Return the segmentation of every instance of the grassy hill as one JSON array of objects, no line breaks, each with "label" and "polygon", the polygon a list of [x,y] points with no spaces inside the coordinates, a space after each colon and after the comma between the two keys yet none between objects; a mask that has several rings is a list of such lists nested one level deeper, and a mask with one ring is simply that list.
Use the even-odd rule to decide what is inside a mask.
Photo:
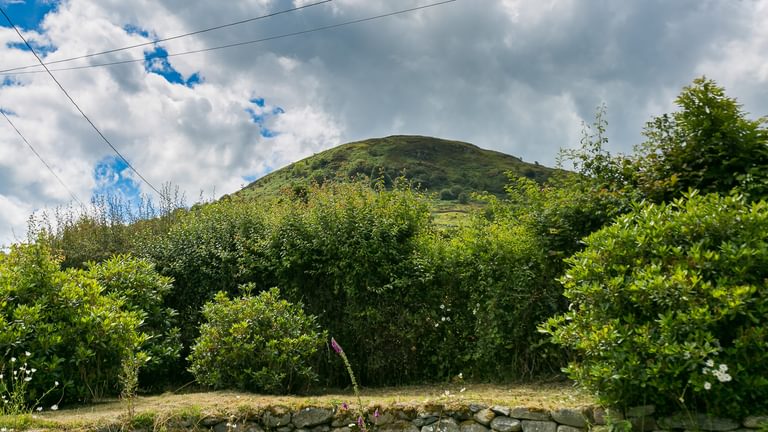
[{"label": "grassy hill", "polygon": [[508,182],[507,171],[543,182],[554,170],[537,164],[523,162],[520,158],[502,153],[483,149],[468,143],[421,136],[392,136],[344,144],[296,162],[253,182],[237,193],[237,195],[256,198],[314,182],[341,181],[362,176],[381,179],[388,187],[401,175],[426,192],[432,192],[444,201],[456,200],[462,193],[467,196],[473,192],[486,192],[499,196],[504,195],[504,187]]}]

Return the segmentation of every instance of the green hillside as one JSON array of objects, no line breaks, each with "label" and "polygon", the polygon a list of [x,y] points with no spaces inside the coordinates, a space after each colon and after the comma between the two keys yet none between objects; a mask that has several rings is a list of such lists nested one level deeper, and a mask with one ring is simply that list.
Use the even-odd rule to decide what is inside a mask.
[{"label": "green hillside", "polygon": [[282,190],[298,187],[313,182],[322,183],[328,181],[346,180],[362,176],[382,179],[387,187],[401,175],[426,192],[434,192],[444,200],[456,199],[463,193],[468,195],[473,192],[486,192],[499,196],[504,195],[504,187],[508,182],[507,171],[543,182],[554,170],[537,164],[523,162],[520,158],[502,153],[483,149],[468,143],[421,136],[391,136],[344,144],[299,161],[274,172],[250,184],[237,194],[242,196],[255,197],[274,194]]}]

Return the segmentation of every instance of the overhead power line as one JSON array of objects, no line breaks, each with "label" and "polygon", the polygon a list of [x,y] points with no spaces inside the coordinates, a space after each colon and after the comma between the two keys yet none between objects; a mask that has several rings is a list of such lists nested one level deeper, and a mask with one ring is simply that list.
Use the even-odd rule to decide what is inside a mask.
[{"label": "overhead power line", "polygon": [[43,164],[58,181],[67,191],[74,201],[76,201],[82,208],[83,204],[67,185],[63,181],[55,172],[51,167],[41,156],[15,125],[6,114],[4,110],[0,109],[0,112],[7,121],[16,132],[31,150]]},{"label": "overhead power line", "polygon": [[[175,57],[206,52],[248,45],[323,31],[380,19],[434,7],[454,2],[458,0],[446,0],[438,2],[369,17],[314,28],[257,39],[223,45],[195,50],[172,53],[167,54],[166,58]],[[143,62],[147,60],[143,58],[138,58],[109,62],[78,66],[51,69],[50,71],[65,71],[85,69]],[[38,73],[43,73],[47,71],[39,70],[37,71],[25,71],[13,73],[4,73],[0,72],[0,75],[14,75]]]},{"label": "overhead power line", "polygon": [[[297,11],[319,5],[333,1],[334,0],[323,0],[317,2],[275,12],[234,22],[229,23],[191,32],[168,37],[156,39],[148,42],[87,54],[58,60],[50,61],[43,63],[46,65],[58,64],[118,52],[178,39],[243,24],[284,14]],[[33,65],[22,66],[1,70],[0,73],[22,70],[41,66],[38,64],[31,64]]]},{"label": "overhead power line", "polygon": [[69,94],[46,66],[33,48],[20,32],[6,12],[4,8],[0,8],[0,11],[27,47],[32,53],[45,70],[79,112],[85,119],[104,141],[127,166],[143,181],[161,197],[165,198],[165,195],[161,192],[137,171],[130,163],[117,149],[96,126],[89,118]]}]

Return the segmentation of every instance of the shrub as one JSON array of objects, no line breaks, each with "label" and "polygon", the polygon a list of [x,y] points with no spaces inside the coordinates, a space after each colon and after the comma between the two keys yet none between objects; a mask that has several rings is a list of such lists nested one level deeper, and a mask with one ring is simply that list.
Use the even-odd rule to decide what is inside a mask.
[{"label": "shrub", "polygon": [[137,330],[141,321],[136,314],[121,309],[122,301],[114,297],[102,295],[102,287],[84,271],[71,269],[66,271],[59,270],[59,260],[44,243],[13,246],[8,255],[0,255],[0,350],[5,364],[11,357],[27,359],[29,370],[36,370],[27,387],[27,402],[36,401],[58,381],[61,389],[49,394],[50,400],[85,401],[115,393],[122,360],[126,354],[137,349],[145,339]]},{"label": "shrub", "polygon": [[543,328],[558,344],[574,350],[581,357],[566,368],[571,376],[609,405],[622,406],[650,403],[669,409],[679,406],[719,414],[737,415],[768,410],[768,376],[765,365],[768,359],[768,203],[747,204],[742,196],[699,195],[690,191],[686,198],[662,205],[644,204],[586,239],[587,248],[566,261],[571,265],[562,281],[571,304],[568,312],[549,320]]},{"label": "shrub", "polygon": [[99,264],[89,263],[88,275],[99,282],[107,294],[117,296],[123,300],[125,310],[134,312],[143,320],[139,329],[149,337],[140,349],[149,357],[147,363],[143,365],[140,371],[140,385],[146,388],[155,387],[167,383],[179,357],[181,348],[179,330],[176,326],[177,311],[164,305],[164,298],[172,289],[172,279],[158,274],[150,261],[126,255],[117,255]]},{"label": "shrub", "polygon": [[456,196],[450,189],[446,188],[440,191],[439,196],[440,200],[452,200],[456,198]]},{"label": "shrub", "polygon": [[231,299],[223,292],[218,293],[213,300],[204,306],[203,314],[207,322],[202,325],[200,334],[189,358],[190,370],[200,383],[218,388],[226,388],[283,393],[316,379],[316,375],[308,364],[310,359],[324,343],[327,334],[319,331],[314,317],[305,315],[300,305],[295,305],[279,298],[279,290],[274,288],[257,295]]}]

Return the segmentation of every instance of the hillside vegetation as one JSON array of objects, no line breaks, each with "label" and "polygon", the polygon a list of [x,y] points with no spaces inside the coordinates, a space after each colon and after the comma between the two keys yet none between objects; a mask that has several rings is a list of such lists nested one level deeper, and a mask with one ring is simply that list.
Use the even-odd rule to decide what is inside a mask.
[{"label": "hillside vegetation", "polygon": [[423,191],[435,193],[444,200],[456,200],[462,193],[468,195],[474,192],[487,192],[500,197],[504,196],[508,178],[507,173],[543,182],[551,175],[554,170],[540,165],[523,162],[520,158],[502,153],[483,149],[468,143],[421,136],[392,136],[344,144],[296,162],[255,181],[236,194],[245,197],[273,196],[281,190],[295,190],[313,183],[321,184],[328,181],[348,180],[364,176],[374,179],[381,179],[386,187],[391,187],[397,178],[403,177]]},{"label": "hillside vegetation", "polygon": [[[768,129],[765,118],[753,120],[712,81],[701,77],[683,89],[676,101],[679,110],[646,123],[646,140],[631,156],[607,153],[602,108],[576,148],[561,155],[575,165],[576,173],[553,171],[542,183],[535,172],[512,171],[504,181],[506,195],[485,195],[485,207],[454,228],[437,227],[433,217],[435,198],[393,180],[329,182],[322,173],[346,178],[357,163],[369,171],[393,169],[387,158],[409,159],[428,186],[446,189],[464,175],[469,184],[490,176],[486,158],[462,156],[485,152],[467,144],[415,137],[397,137],[343,146],[298,163],[230,199],[169,211],[141,223],[127,223],[109,208],[79,218],[57,213],[55,225],[34,218],[29,242],[0,255],[0,396],[12,402],[1,405],[0,415],[28,411],[41,404],[70,404],[120,393],[128,400],[139,390],[179,386],[192,380],[216,388],[280,393],[350,385],[352,371],[364,387],[443,382],[504,382],[539,379],[565,371],[603,404],[621,409],[653,402],[659,413],[675,410],[733,416],[768,412],[768,257]],[[446,179],[438,181],[437,161],[441,161]],[[477,189],[497,193],[489,184],[479,184]]]}]

